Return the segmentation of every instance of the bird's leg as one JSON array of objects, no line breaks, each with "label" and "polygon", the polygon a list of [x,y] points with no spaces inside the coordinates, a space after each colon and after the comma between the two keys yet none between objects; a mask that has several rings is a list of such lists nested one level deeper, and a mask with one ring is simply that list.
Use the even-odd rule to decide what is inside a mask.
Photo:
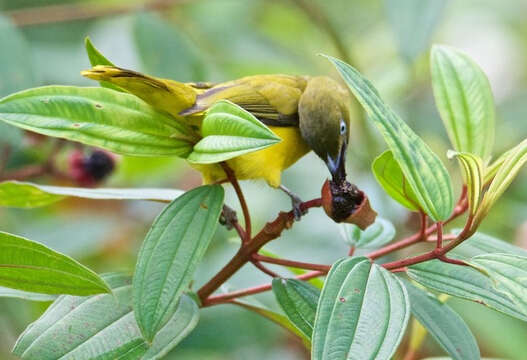
[{"label": "bird's leg", "polygon": [[235,210],[224,204],[223,209],[223,210],[220,216],[219,221],[221,225],[223,225],[229,230],[233,229],[233,228],[238,221],[237,215]]},{"label": "bird's leg", "polygon": [[294,216],[296,221],[300,220],[301,216],[305,215],[307,212],[307,210],[303,210],[301,209],[301,205],[303,202],[299,197],[286,187],[285,186],[281,184],[278,189],[280,189],[289,196],[292,202]]}]

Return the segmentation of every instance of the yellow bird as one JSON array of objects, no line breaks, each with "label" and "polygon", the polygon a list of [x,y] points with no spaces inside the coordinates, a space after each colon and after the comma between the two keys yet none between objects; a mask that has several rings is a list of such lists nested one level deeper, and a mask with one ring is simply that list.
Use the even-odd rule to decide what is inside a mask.
[{"label": "yellow bird", "polygon": [[[349,135],[350,109],[350,94],[331,78],[323,76],[255,75],[217,84],[205,83],[183,83],[171,80],[152,77],[137,72],[116,67],[98,65],[87,71],[83,71],[82,75],[94,80],[109,82],[137,96],[157,109],[170,113],[176,120],[192,125],[199,134],[199,126],[207,109],[219,100],[228,100],[245,109],[270,128],[282,141],[265,149],[236,157],[227,161],[238,179],[264,179],[270,186],[281,189],[291,197],[296,218],[301,215],[299,207],[300,199],[281,184],[281,173],[312,149],[326,164],[334,181],[343,181],[346,176],[344,164]],[[190,164],[202,173],[204,183],[220,182],[226,179],[226,174],[219,164]]]}]

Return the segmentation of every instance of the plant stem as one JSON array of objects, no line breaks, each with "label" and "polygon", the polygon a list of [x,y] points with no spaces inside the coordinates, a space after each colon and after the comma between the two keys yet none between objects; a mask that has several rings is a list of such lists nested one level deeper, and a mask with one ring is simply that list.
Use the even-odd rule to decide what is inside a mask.
[{"label": "plant stem", "polygon": [[265,256],[258,254],[254,254],[253,259],[263,262],[280,265],[290,267],[309,270],[322,271],[327,272],[330,270],[331,266],[320,264],[309,263],[284,259],[276,258]]},{"label": "plant stem", "polygon": [[230,167],[224,162],[220,163],[235,191],[239,200],[242,210],[244,216],[245,226],[245,233],[243,237],[241,237],[242,243],[246,243],[250,241],[251,237],[251,220],[249,210],[245,198],[238,181],[234,173]]},{"label": "plant stem", "polygon": [[259,261],[254,259],[252,259],[251,262],[254,266],[264,273],[268,275],[273,278],[279,277],[281,276],[269,269],[265,266]]},{"label": "plant stem", "polygon": [[[265,284],[240,290],[224,294],[217,295],[208,297],[206,300],[202,301],[202,307],[206,307],[218,304],[230,302],[233,299],[256,294],[271,290],[273,285],[270,283]],[[304,281],[325,275],[327,272],[319,271],[313,271],[295,277],[295,279]]]},{"label": "plant stem", "polygon": [[[288,212],[280,212],[273,222],[268,222],[254,238],[247,243],[243,244],[238,251],[226,265],[210,280],[196,293],[204,304],[207,298],[244,265],[252,259],[253,254],[257,253],[265,244],[279,237],[283,230],[291,228],[294,222],[294,214],[292,210]],[[300,206],[301,210],[307,210],[310,208],[321,206],[321,199],[317,198],[303,203]]]}]

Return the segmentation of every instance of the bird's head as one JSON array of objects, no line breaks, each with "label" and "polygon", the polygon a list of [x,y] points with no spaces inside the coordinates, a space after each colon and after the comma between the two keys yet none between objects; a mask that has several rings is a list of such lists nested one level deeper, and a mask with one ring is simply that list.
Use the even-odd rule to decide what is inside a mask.
[{"label": "bird's head", "polygon": [[350,94],[331,78],[321,76],[310,78],[299,102],[299,123],[302,136],[311,148],[326,164],[335,182],[340,183],[346,179],[345,158],[349,137],[350,109]]}]

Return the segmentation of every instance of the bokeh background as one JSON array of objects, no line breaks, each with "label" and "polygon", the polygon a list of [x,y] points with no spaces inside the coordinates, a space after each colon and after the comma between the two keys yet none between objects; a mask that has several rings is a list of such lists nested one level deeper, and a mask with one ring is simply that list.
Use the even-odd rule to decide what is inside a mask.
[{"label": "bokeh background", "polygon": [[[445,158],[449,143],[433,102],[427,53],[432,43],[444,43],[463,49],[480,64],[492,83],[497,109],[495,156],[527,137],[527,2],[523,0],[496,1],[488,0],[443,1],[439,0],[207,0],[137,1],[125,0],[0,0],[0,97],[22,89],[49,84],[96,85],[78,74],[90,66],[83,47],[86,35],[114,64],[157,76],[186,81],[223,81],[247,75],[268,73],[325,74],[339,78],[328,61],[316,54],[326,53],[348,61],[371,79],[384,98],[445,161],[459,189],[460,178],[457,164]],[[0,229],[36,240],[72,256],[99,272],[121,270],[132,272],[138,248],[151,223],[163,206],[147,202],[94,201],[70,199],[48,207],[32,210],[0,209]],[[266,359],[305,359],[309,357],[296,340],[265,319],[229,304],[205,309],[197,329],[166,358],[182,360]],[[349,179],[367,192],[376,211],[396,224],[399,237],[416,230],[416,219],[382,193],[369,171],[371,162],[385,147],[377,132],[369,125],[359,108],[355,108],[348,162]],[[527,353],[527,324],[472,303],[453,299],[448,302],[465,318],[476,336],[484,356],[523,360]],[[298,224],[266,249],[295,259],[329,264],[348,252],[336,225],[315,208]],[[200,184],[200,176],[177,158],[149,158],[119,157],[117,168],[102,186],[125,187],[164,187],[189,189]],[[527,247],[527,171],[522,173],[482,226],[487,233],[521,246]],[[0,139],[5,165],[4,173],[44,162],[53,150],[55,140],[26,133],[0,123]],[[42,313],[48,304],[0,297],[0,359],[11,359],[10,350],[22,330]],[[317,196],[328,171],[312,153],[284,173],[283,182],[306,200]],[[258,182],[243,182],[256,228],[290,205],[288,198]],[[196,287],[212,274],[238,249],[233,233],[220,228],[196,278]],[[256,285],[269,280],[249,266],[228,282],[232,288]],[[56,165],[67,173],[70,155],[78,148],[67,143],[56,157]],[[441,349],[428,338],[418,358],[442,354]],[[29,179],[38,183],[76,185],[70,181],[47,175]],[[257,298],[268,306],[275,306],[269,293]],[[236,209],[238,203],[229,188],[226,201]],[[407,346],[404,341],[397,359]]]}]

